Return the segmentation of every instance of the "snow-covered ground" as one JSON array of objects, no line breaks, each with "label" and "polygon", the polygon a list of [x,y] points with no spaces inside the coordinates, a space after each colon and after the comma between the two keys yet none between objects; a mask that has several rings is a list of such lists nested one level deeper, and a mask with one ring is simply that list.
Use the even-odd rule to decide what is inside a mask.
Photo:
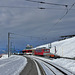
[{"label": "snow-covered ground", "polygon": [[[58,66],[61,66],[66,69],[73,73],[72,75],[74,74],[75,75],[75,61],[74,60],[64,59],[53,59],[53,61],[50,57],[50,59],[48,58],[47,60],[47,58],[35,56],[32,55],[30,56],[31,55],[27,56],[38,61],[40,64],[41,62],[40,66],[41,64],[41,67],[43,63],[38,60],[41,59],[49,63],[51,63]],[[46,72],[49,72],[45,69],[47,68],[43,68]],[[63,75],[61,74],[56,74],[59,75]],[[50,75],[49,73],[46,75]],[[43,64],[43,66],[43,67],[45,66]],[[67,74],[70,75],[72,74]],[[52,75],[54,74],[50,74]],[[37,59],[38,58],[40,59]],[[49,67],[49,66],[48,65],[48,67]],[[50,68],[51,68],[51,67],[50,66]]]},{"label": "snow-covered ground", "polygon": [[[68,57],[72,58],[75,57],[75,37],[72,38],[60,41],[57,41],[50,44],[52,45],[51,52],[54,53],[55,53],[55,45],[56,47],[57,53],[55,54],[57,54],[64,57]],[[65,68],[70,70],[75,73],[75,60],[66,59],[60,58],[62,59],[58,59],[50,60],[53,62],[61,66],[65,67]],[[37,48],[44,47],[48,48],[49,44],[45,44],[47,45],[38,46]]]},{"label": "snow-covered ground", "polygon": [[62,59],[56,59],[55,61],[55,59],[51,61],[69,70],[73,72],[74,74],[75,72],[75,60],[66,59],[60,58]]},{"label": "snow-covered ground", "polygon": [[[19,74],[27,63],[27,59],[25,57],[13,55],[8,58],[8,56],[7,55],[3,55],[1,59],[0,57],[0,75],[19,75]],[[57,54],[64,57],[72,57],[70,58],[75,57],[75,37],[72,38],[64,40],[51,43],[52,46],[51,51],[53,53],[55,53],[55,45],[56,47],[57,53],[55,54]],[[62,59],[55,59],[51,60],[43,58],[45,60],[53,62],[61,66],[65,67],[65,68],[70,70],[71,71],[75,73],[75,60],[66,59],[60,58]],[[43,45],[36,48],[43,47],[47,47],[47,49],[49,44],[45,44],[47,45]]]},{"label": "snow-covered ground", "polygon": [[27,63],[27,59],[24,57],[15,55],[11,55],[8,59],[8,56],[7,55],[3,55],[1,59],[0,57],[0,75],[19,75],[19,74]]},{"label": "snow-covered ground", "polygon": [[[51,43],[51,47],[52,46],[50,51],[53,53],[55,53],[55,46],[56,48],[57,53],[55,54],[57,54],[64,57],[72,57],[70,58],[75,57],[75,37],[72,38],[60,41],[58,41]],[[49,44],[46,44],[41,46],[35,47],[37,48],[44,47],[48,48]]]}]

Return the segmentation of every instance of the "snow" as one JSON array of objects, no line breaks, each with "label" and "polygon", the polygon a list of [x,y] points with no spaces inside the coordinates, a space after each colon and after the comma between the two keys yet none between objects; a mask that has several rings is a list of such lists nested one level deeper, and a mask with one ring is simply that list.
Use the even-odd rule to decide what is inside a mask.
[{"label": "snow", "polygon": [[[46,70],[45,67],[43,66],[43,62],[42,64],[39,60],[37,60],[37,58],[41,59],[45,61],[53,64],[54,62],[54,66],[55,64],[58,68],[60,66],[70,71],[75,74],[75,60],[63,59],[64,58],[58,59],[50,59],[52,58],[48,59],[43,57],[33,56],[34,55],[30,56],[27,56],[34,59],[38,61],[40,63],[44,70]],[[49,73],[47,74],[49,75]],[[64,70],[64,69],[63,68],[63,70]],[[46,72],[47,72],[48,71],[46,71]],[[68,73],[68,72],[67,71],[67,73]]]},{"label": "snow", "polygon": [[65,59],[61,58],[63,59],[56,59],[55,61],[55,59],[51,61],[54,62],[59,65],[64,67],[69,70],[75,73],[75,60]]},{"label": "snow", "polygon": [[7,54],[3,54],[0,60],[3,59],[9,58],[8,57],[8,55]]},{"label": "snow", "polygon": [[0,60],[0,75],[19,75],[19,74],[26,65],[27,63],[27,59],[24,57],[16,55],[11,55],[8,59],[7,55],[3,55],[2,59],[1,57]]},{"label": "snow", "polygon": [[[57,53],[55,54],[57,54],[63,57],[67,57],[74,58],[75,56],[75,37],[72,38],[60,41],[58,41],[51,43],[52,47],[50,50],[52,53],[55,53],[55,46],[56,46]],[[75,60],[69,59],[65,59],[62,58],[58,59],[54,59],[50,61],[53,62],[71,71],[74,73],[75,73]],[[35,47],[37,48],[44,47],[48,48],[49,44],[46,44],[41,46]]]},{"label": "snow", "polygon": [[[19,74],[26,65],[27,63],[27,59],[25,57],[16,55],[11,55],[8,59],[8,55],[3,55],[1,59],[0,57],[0,75],[19,75]],[[75,37],[72,38],[60,41],[58,41],[51,43],[52,46],[50,50],[52,53],[55,53],[55,45],[56,47],[57,53],[55,54],[57,54],[64,57],[70,57],[71,58],[75,57]],[[75,60],[69,59],[62,59],[64,58],[49,60],[51,59],[40,58],[47,61],[52,62],[65,68],[73,72],[74,74],[75,72]],[[44,45],[36,47],[37,48],[43,47],[47,47],[48,49],[49,44],[45,44],[47,45]]]},{"label": "snow", "polygon": [[[55,53],[55,45],[56,47],[57,53],[55,54],[57,54],[64,57],[75,57],[75,37],[72,38],[60,41],[58,41],[51,43],[52,47],[50,51],[53,53]],[[37,48],[44,47],[48,48],[49,44],[46,44],[41,46],[35,47]]]},{"label": "snow", "polygon": [[37,65],[36,66],[38,73],[38,75],[42,75],[41,74],[40,70],[36,62],[35,61],[33,62]]},{"label": "snow", "polygon": [[52,46],[51,51],[54,50],[54,46],[56,46],[58,56],[59,55],[65,57],[72,57],[70,58],[75,57],[75,44],[74,40],[75,42],[75,37],[73,38],[68,39],[61,41],[59,41],[52,43]]}]

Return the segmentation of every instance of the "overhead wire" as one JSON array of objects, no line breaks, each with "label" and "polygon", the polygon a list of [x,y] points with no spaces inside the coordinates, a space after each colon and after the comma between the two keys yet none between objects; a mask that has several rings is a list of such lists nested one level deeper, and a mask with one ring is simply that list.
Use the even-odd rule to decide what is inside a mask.
[{"label": "overhead wire", "polygon": [[68,10],[68,5],[66,8],[67,10],[65,14],[60,18],[59,19],[54,25],[51,25],[53,26],[41,37],[45,36],[46,38],[46,35],[50,32],[52,27],[55,28],[53,27],[55,26],[66,16],[75,4],[75,1]]},{"label": "overhead wire", "polygon": [[[62,4],[50,3],[45,2],[41,1],[28,0],[25,1],[27,1],[39,3],[43,4],[47,4],[60,6],[65,6],[67,11],[66,12],[60,19],[59,17],[59,19],[52,27],[56,25],[66,16],[69,11],[73,6],[75,4],[72,5],[70,9],[68,9],[68,5],[66,4]],[[42,36],[42,37],[47,35],[50,31],[49,29],[49,31],[45,33],[46,34]],[[47,9],[45,8],[40,8],[43,9]]]},{"label": "overhead wire", "polygon": [[43,1],[39,1],[29,0],[25,0],[27,1],[39,3],[44,4],[54,5],[61,6],[66,6],[67,7],[69,5],[65,4],[61,4],[51,3],[47,2],[49,3]]},{"label": "overhead wire", "polygon": [[[30,8],[35,9],[45,9],[58,10],[66,10],[62,8],[52,8],[40,7],[41,6],[37,7],[33,7],[21,6],[4,6],[0,5],[0,8],[28,8],[32,9]],[[71,9],[71,10],[75,10],[75,9]]]},{"label": "overhead wire", "polygon": [[[73,3],[69,9],[68,10],[68,5],[64,4],[62,4],[50,3],[39,1],[27,0],[25,1],[28,1],[35,2],[43,4],[45,4],[56,5],[61,6],[65,6],[67,11],[66,12],[59,20],[59,21],[54,24],[53,26],[57,24],[65,17],[75,4],[75,2]],[[27,7],[21,6],[23,7],[19,6],[0,6],[0,7],[13,8],[32,8],[45,9],[54,9],[55,10],[56,9],[57,10],[56,8],[49,8],[37,7]],[[38,37],[26,36],[24,37],[29,37],[36,38]],[[49,33],[50,30],[45,34],[45,35]],[[61,9],[57,9],[59,10],[63,10]],[[39,38],[40,38],[40,37],[39,36]]]},{"label": "overhead wire", "polygon": [[[33,37],[33,36],[26,36],[22,34],[16,34],[16,33],[12,33],[13,35],[19,35],[19,36],[28,37],[30,38],[30,41],[25,41],[25,43],[29,43],[29,42],[32,42],[32,38],[39,38],[37,40],[34,40],[35,43],[36,43],[36,45],[41,42],[40,41],[42,41],[45,40],[47,38]],[[14,40],[14,41],[16,41]],[[15,42],[14,42],[15,43]],[[36,42],[37,42],[37,43]]]},{"label": "overhead wire", "polygon": [[43,40],[47,39],[45,38],[38,37],[30,36],[26,36],[22,34],[18,34],[14,33],[12,34],[17,35],[25,37],[30,37],[32,39],[33,38],[37,38]]},{"label": "overhead wire", "polygon": [[0,4],[0,8],[4,8],[2,7],[7,8],[34,8],[36,7],[31,7],[19,6],[1,6]]},{"label": "overhead wire", "polygon": [[[56,5],[61,6],[65,6],[67,11],[66,12],[60,19],[59,17],[59,20],[51,27],[54,27],[56,25],[65,17],[75,4],[75,2],[73,3],[69,9],[68,8],[69,5],[63,4],[50,3],[45,2],[41,1],[28,0],[25,1],[27,1],[39,3],[44,4]],[[50,31],[50,29],[42,36],[42,37],[47,35]],[[41,9],[42,9],[42,8],[41,7]],[[45,8],[44,7],[44,9],[45,9]]]}]

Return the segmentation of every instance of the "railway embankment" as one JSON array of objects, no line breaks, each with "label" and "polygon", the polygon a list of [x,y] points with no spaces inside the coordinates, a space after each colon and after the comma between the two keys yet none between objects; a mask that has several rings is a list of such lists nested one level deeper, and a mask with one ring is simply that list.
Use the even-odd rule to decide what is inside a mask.
[{"label": "railway embankment", "polygon": [[72,57],[59,57],[61,58],[68,59],[75,60],[75,57],[71,58]]}]

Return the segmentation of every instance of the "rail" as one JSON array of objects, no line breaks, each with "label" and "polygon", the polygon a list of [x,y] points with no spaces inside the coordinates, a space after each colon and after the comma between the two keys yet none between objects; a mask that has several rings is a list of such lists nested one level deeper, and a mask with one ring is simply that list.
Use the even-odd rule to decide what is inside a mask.
[{"label": "rail", "polygon": [[68,70],[58,65],[51,62],[48,62],[44,60],[35,57],[35,58],[32,59],[36,60],[38,63],[41,64],[42,67],[46,69],[44,70],[46,72],[46,75],[51,75],[49,73],[47,74],[47,72],[45,70],[47,69],[48,71],[50,70],[52,72],[53,75],[75,75],[75,74]]}]

